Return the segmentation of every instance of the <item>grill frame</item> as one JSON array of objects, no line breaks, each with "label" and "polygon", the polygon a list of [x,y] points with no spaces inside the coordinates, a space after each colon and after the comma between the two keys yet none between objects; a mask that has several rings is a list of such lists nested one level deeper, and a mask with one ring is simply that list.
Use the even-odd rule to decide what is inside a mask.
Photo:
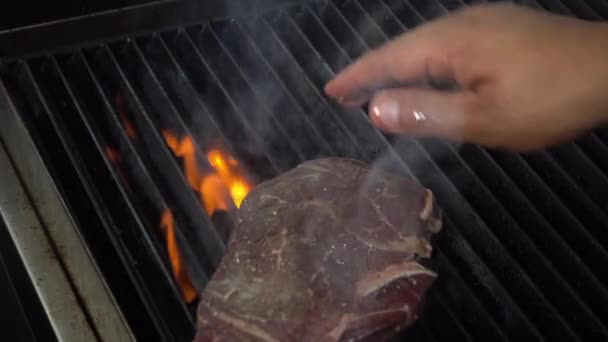
[{"label": "grill frame", "polygon": [[[123,225],[106,212],[122,212],[117,208],[107,210],[103,194],[96,194],[97,180],[91,179],[81,149],[70,150],[72,135],[80,129],[90,134],[88,150],[97,156],[105,181],[115,185],[125,207],[122,216],[132,221],[150,250],[160,271],[145,271],[125,265],[125,274],[132,277],[132,293],[140,295],[161,340],[187,340],[186,325],[163,321],[163,310],[179,314],[183,322],[193,323],[192,309],[181,303],[160,243],[146,229],[155,225],[142,218],[141,198],[121,182],[120,172],[103,152],[111,136],[126,154],[125,161],[142,172],[137,182],[146,185],[154,208],[177,208],[178,238],[195,283],[202,287],[213,268],[199,261],[211,258],[211,264],[218,262],[226,235],[215,231],[213,222],[204,215],[175,158],[164,143],[159,131],[168,127],[194,137],[199,147],[207,146],[210,134],[225,140],[226,149],[240,155],[239,139],[263,146],[256,174],[264,180],[304,159],[339,151],[339,155],[373,160],[382,157],[379,163],[413,177],[434,191],[447,214],[446,228],[436,239],[437,252],[434,261],[441,275],[418,324],[407,334],[418,340],[498,340],[549,339],[591,340],[608,336],[606,327],[607,275],[600,272],[607,259],[608,234],[602,230],[608,220],[605,196],[599,189],[608,189],[607,136],[603,128],[574,142],[536,153],[520,155],[429,139],[398,139],[382,135],[369,124],[363,111],[347,111],[324,98],[321,90],[325,81],[363,52],[384,42],[389,37],[465,4],[461,1],[335,1],[311,3],[269,11],[230,22],[222,21],[107,43],[95,42],[96,47],[78,48],[76,53],[63,52],[50,56],[5,63],[2,80],[12,84],[12,99],[28,98],[18,94],[20,89],[33,88],[29,98],[34,104],[37,98],[59,135],[51,145],[63,146],[64,159],[76,164],[77,176],[98,209],[94,211],[110,239],[116,234],[111,227]],[[291,106],[307,128],[296,142],[308,141],[321,147],[312,150],[299,144],[267,146],[266,128],[253,123],[245,112],[249,109],[264,118]],[[528,4],[596,21],[608,14],[582,1],[541,1]],[[130,140],[110,95],[119,89],[126,94],[124,100],[138,127],[144,127],[140,143]],[[290,137],[295,127],[273,117],[271,126],[284,137]],[[115,238],[104,243],[114,247],[117,259],[128,259],[131,252]],[[64,127],[58,112],[76,114],[73,128]],[[164,279],[169,285],[145,294],[152,279]],[[110,118],[111,128],[100,128],[93,112]],[[239,122],[252,137],[228,129],[229,123]],[[265,104],[273,90],[282,93],[281,102]],[[208,241],[207,249],[195,250],[187,241]],[[96,108],[94,97],[76,85],[86,85],[101,97]],[[40,124],[29,118],[29,132],[40,134]],[[146,159],[142,144],[160,154]],[[249,52],[227,37],[242,37]],[[19,103],[20,112],[27,116],[33,105]],[[327,122],[334,136],[319,127],[319,122]],[[578,177],[577,170],[582,164],[588,177]],[[34,139],[41,150],[46,134]],[[201,112],[202,123],[187,114]],[[171,298],[160,301],[155,297],[168,292]],[[162,69],[171,69],[177,80],[163,73]],[[56,166],[47,155],[47,167],[53,170]],[[37,49],[30,47],[21,51],[29,53]],[[274,159],[277,154],[293,158]],[[259,36],[271,38],[256,42]],[[58,105],[65,98],[69,104]],[[0,34],[0,47],[5,36]]]},{"label": "grill frame", "polygon": [[0,31],[0,60],[6,62],[24,58],[100,44],[144,34],[150,34],[164,30],[177,29],[185,25],[200,24],[212,19],[249,15],[281,6],[298,2],[300,0],[232,0],[227,6],[220,2],[212,1],[178,0],[153,0],[151,2],[103,11],[86,15],[65,18],[43,23],[9,29]]},{"label": "grill frame", "polygon": [[[3,84],[0,88],[0,105],[3,109],[2,123],[0,127],[2,168],[1,184],[3,189],[0,210],[6,231],[1,233],[9,235],[8,243],[12,243],[17,250],[19,260],[8,260],[12,263],[23,263],[25,271],[37,298],[21,298],[22,301],[39,301],[45,316],[37,324],[34,334],[37,339],[47,333],[44,321],[48,320],[51,335],[48,340],[96,339],[101,336],[106,339],[129,340],[131,332],[106,285],[89,253],[89,249],[82,243],[74,222],[61,198],[48,170],[44,166],[42,159],[5,89]],[[19,336],[26,338],[27,332],[21,331]],[[29,317],[37,312],[25,312]],[[16,281],[20,274],[11,275]]]}]

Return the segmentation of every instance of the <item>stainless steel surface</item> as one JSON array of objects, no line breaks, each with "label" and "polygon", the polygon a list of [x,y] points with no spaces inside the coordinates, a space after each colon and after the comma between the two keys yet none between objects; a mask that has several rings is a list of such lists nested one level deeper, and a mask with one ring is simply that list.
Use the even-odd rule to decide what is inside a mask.
[{"label": "stainless steel surface", "polygon": [[[104,281],[65,206],[34,144],[7,93],[4,85],[0,83],[0,140],[4,145],[0,144],[0,213],[6,222],[11,235],[57,336],[60,341],[91,341],[96,339],[94,333],[95,329],[103,341],[130,341],[134,338],[115,300]],[[85,312],[89,314],[94,328],[87,322]],[[79,296],[82,303],[76,302]]]}]

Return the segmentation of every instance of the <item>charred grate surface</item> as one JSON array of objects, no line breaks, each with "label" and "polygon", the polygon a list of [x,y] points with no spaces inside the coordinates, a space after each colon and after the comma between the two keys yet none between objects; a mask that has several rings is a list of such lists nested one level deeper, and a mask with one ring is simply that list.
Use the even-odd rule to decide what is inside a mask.
[{"label": "charred grate surface", "polygon": [[[531,154],[514,154],[436,140],[386,137],[373,128],[363,111],[348,111],[327,100],[321,91],[326,81],[362,53],[409,29],[465,5],[463,0],[332,0],[274,10],[259,16],[215,22],[59,54],[18,61],[5,67],[1,77],[13,98],[100,266],[136,335],[142,340],[187,340],[192,337],[195,320],[193,305],[186,305],[173,278],[159,221],[164,210],[171,209],[177,223],[177,238],[196,285],[203,286],[222,255],[227,234],[215,217],[209,218],[162,135],[165,130],[193,138],[200,164],[206,164],[203,152],[218,146],[234,155],[257,181],[265,180],[307,159],[332,155],[364,159],[413,177],[435,192],[446,217],[445,229],[437,236],[434,266],[440,275],[419,322],[407,334],[407,341],[435,341],[608,340],[608,132],[601,129],[570,144]],[[596,21],[608,17],[608,4],[599,0],[528,0],[525,4]]]}]

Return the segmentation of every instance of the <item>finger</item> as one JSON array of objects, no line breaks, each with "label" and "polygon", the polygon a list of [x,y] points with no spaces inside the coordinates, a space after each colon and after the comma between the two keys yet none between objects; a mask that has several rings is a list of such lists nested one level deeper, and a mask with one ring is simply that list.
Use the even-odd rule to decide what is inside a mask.
[{"label": "finger", "polygon": [[368,101],[375,90],[390,86],[395,87],[410,80],[424,79],[426,72],[425,57],[428,53],[428,49],[422,44],[410,43],[407,35],[402,37],[366,54],[344,70],[325,86],[325,90],[327,94],[347,106],[359,106]]},{"label": "finger", "polygon": [[472,123],[470,119],[473,115],[474,101],[476,101],[475,94],[467,92],[445,92],[417,89],[391,89],[380,92],[373,97],[369,108],[369,112],[372,122],[381,129],[393,133],[405,133],[417,135],[431,135],[454,139],[466,139],[471,135],[469,131]]},{"label": "finger", "polygon": [[418,85],[428,79],[426,78],[449,79],[453,76],[446,52],[454,41],[454,19],[448,18],[442,18],[407,33],[364,55],[344,70],[325,86],[325,90],[328,95],[338,100],[345,105],[358,106],[368,101],[378,89]]}]

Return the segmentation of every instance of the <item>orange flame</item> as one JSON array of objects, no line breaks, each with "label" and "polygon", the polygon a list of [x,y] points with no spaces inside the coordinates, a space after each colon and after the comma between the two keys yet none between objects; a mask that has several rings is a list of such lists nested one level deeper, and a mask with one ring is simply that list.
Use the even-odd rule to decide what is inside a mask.
[{"label": "orange flame", "polygon": [[196,159],[194,142],[191,137],[187,136],[180,141],[170,131],[163,131],[163,134],[168,145],[173,152],[175,156],[183,158],[185,171],[188,183],[197,191],[200,183],[201,174]]},{"label": "orange flame", "polygon": [[214,149],[207,153],[207,159],[216,172],[207,175],[203,175],[198,166],[196,158],[196,149],[192,137],[186,136],[180,140],[172,133],[168,131],[163,131],[163,135],[167,144],[175,156],[183,158],[185,172],[188,182],[199,194],[202,202],[208,215],[211,216],[217,210],[227,210],[229,206],[228,201],[232,200],[237,209],[251,189],[251,185],[243,175],[235,158],[229,154],[218,149]]},{"label": "orange flame", "polygon": [[137,133],[133,124],[128,118],[126,114],[127,113],[125,104],[124,99],[120,94],[115,97],[115,101],[118,113],[126,133],[129,138],[133,140],[137,138]]},{"label": "orange flame", "polygon": [[114,163],[116,163],[121,160],[120,154],[116,149],[109,146],[105,146],[104,149],[105,154],[108,159]]},{"label": "orange flame", "polygon": [[[190,186],[197,192],[209,218],[217,211],[222,210],[226,211],[231,207],[230,200],[238,208],[252,187],[243,174],[236,159],[229,154],[216,149],[209,152],[207,157],[215,172],[204,174],[200,169],[196,157],[196,147],[191,136],[186,136],[180,139],[170,131],[165,130],[162,133],[167,144],[175,156],[182,158],[186,178]],[[196,296],[196,292],[193,288],[187,275],[183,268],[173,230],[173,215],[167,210],[163,215],[161,225],[166,233],[166,237],[169,254],[175,277],[182,290],[185,299],[189,304]]]},{"label": "orange flame", "polygon": [[207,154],[207,158],[218,174],[220,179],[230,191],[230,195],[236,207],[239,207],[251,188],[250,184],[241,176],[241,173],[238,167],[238,162],[230,155],[217,149],[213,149]]},{"label": "orange flame", "polygon": [[227,189],[219,176],[215,173],[206,176],[202,181],[200,185],[199,193],[201,201],[203,204],[208,215],[212,216],[215,211],[220,210],[228,211],[229,206],[228,202],[229,196]]},{"label": "orange flame", "polygon": [[197,297],[197,293],[190,280],[182,263],[179,249],[175,235],[175,225],[174,218],[170,210],[166,209],[163,213],[161,220],[161,228],[165,234],[165,238],[170,261],[173,269],[174,276],[181,290],[183,296],[186,302],[190,303]]}]

